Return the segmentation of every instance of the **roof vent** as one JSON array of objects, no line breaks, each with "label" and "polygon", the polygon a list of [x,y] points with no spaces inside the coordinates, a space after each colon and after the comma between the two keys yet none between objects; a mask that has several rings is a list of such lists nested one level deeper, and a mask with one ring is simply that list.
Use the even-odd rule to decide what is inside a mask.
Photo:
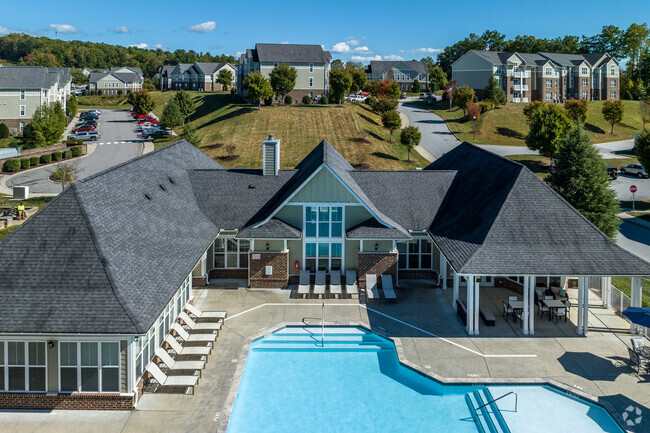
[{"label": "roof vent", "polygon": [[151,197],[147,194],[145,194],[145,198],[148,200],[151,200]]},{"label": "roof vent", "polygon": [[248,189],[255,189],[255,186],[251,184],[249,184],[248,187]]},{"label": "roof vent", "polygon": [[162,191],[166,191],[166,189],[161,183],[159,186]]},{"label": "roof vent", "polygon": [[171,177],[168,177],[169,182],[172,184],[174,184],[175,183]]},{"label": "roof vent", "polygon": [[280,140],[276,140],[273,134],[269,134],[268,139],[263,142],[263,175],[277,175],[279,170],[280,162]]}]

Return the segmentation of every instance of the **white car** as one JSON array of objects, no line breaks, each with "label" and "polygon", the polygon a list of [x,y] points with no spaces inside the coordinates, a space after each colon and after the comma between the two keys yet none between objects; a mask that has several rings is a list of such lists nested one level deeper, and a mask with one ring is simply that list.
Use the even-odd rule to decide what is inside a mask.
[{"label": "white car", "polygon": [[68,135],[68,139],[80,139],[84,141],[97,141],[101,136],[100,132],[94,131],[84,131],[74,134]]}]

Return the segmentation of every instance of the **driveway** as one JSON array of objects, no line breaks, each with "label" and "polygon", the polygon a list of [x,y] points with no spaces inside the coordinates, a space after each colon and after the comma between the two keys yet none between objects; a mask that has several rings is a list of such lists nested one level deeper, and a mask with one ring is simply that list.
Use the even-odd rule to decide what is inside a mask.
[{"label": "driveway", "polygon": [[[142,154],[143,150],[143,144],[140,139],[134,122],[126,111],[116,110],[103,110],[98,128],[102,138],[97,142],[97,148],[92,154],[77,161],[81,179],[88,177],[114,166],[132,159]],[[30,193],[43,194],[57,194],[61,192],[61,186],[48,179],[52,169],[51,167],[32,170],[12,177],[6,182],[6,186],[10,188],[14,186],[30,186]]]}]

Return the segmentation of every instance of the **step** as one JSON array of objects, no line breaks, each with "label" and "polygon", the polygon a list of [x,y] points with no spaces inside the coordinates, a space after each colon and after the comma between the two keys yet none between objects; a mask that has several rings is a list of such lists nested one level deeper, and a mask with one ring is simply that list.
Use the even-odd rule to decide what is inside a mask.
[{"label": "step", "polygon": [[[367,343],[380,344],[385,342],[379,338],[368,335],[359,336],[355,335],[333,335],[325,334],[324,338],[326,342],[338,342],[357,343],[362,344]],[[270,335],[265,337],[263,341],[284,342],[302,342],[321,341],[321,334],[317,335]]]},{"label": "step", "polygon": [[[476,390],[478,392],[484,402],[489,401],[491,402],[489,406],[492,409],[490,410],[494,426],[497,433],[511,433],[498,407],[496,402],[494,402],[494,398],[488,388]],[[510,396],[506,399],[512,398],[514,397]]]},{"label": "step", "polygon": [[[286,327],[272,333],[275,335],[321,335],[322,331],[322,327]],[[324,330],[326,335],[372,335],[361,329],[350,327],[325,327]]]},{"label": "step", "polygon": [[476,395],[472,392],[466,394],[466,401],[469,407],[471,415],[475,422],[479,433],[492,433],[492,428],[491,428],[489,419],[485,417],[483,410],[476,411],[476,408],[481,406],[481,403],[477,399]]},{"label": "step", "polygon": [[320,346],[320,342],[315,342],[311,344],[298,344],[294,343],[276,344],[271,343],[267,344],[260,344],[254,347],[253,350],[266,350],[289,351],[311,351],[315,350],[338,351],[370,351],[393,350],[377,345],[368,345],[346,344],[327,343],[326,341],[324,346]]}]

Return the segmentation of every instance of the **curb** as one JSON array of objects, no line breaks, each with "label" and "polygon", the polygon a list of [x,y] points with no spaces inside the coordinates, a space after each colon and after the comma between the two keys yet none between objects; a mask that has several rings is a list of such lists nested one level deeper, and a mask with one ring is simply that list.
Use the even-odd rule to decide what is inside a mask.
[{"label": "curb", "polygon": [[629,222],[645,229],[650,230],[650,222],[644,220],[640,218],[636,217],[630,215],[625,212],[623,212],[618,215],[621,220]]}]

